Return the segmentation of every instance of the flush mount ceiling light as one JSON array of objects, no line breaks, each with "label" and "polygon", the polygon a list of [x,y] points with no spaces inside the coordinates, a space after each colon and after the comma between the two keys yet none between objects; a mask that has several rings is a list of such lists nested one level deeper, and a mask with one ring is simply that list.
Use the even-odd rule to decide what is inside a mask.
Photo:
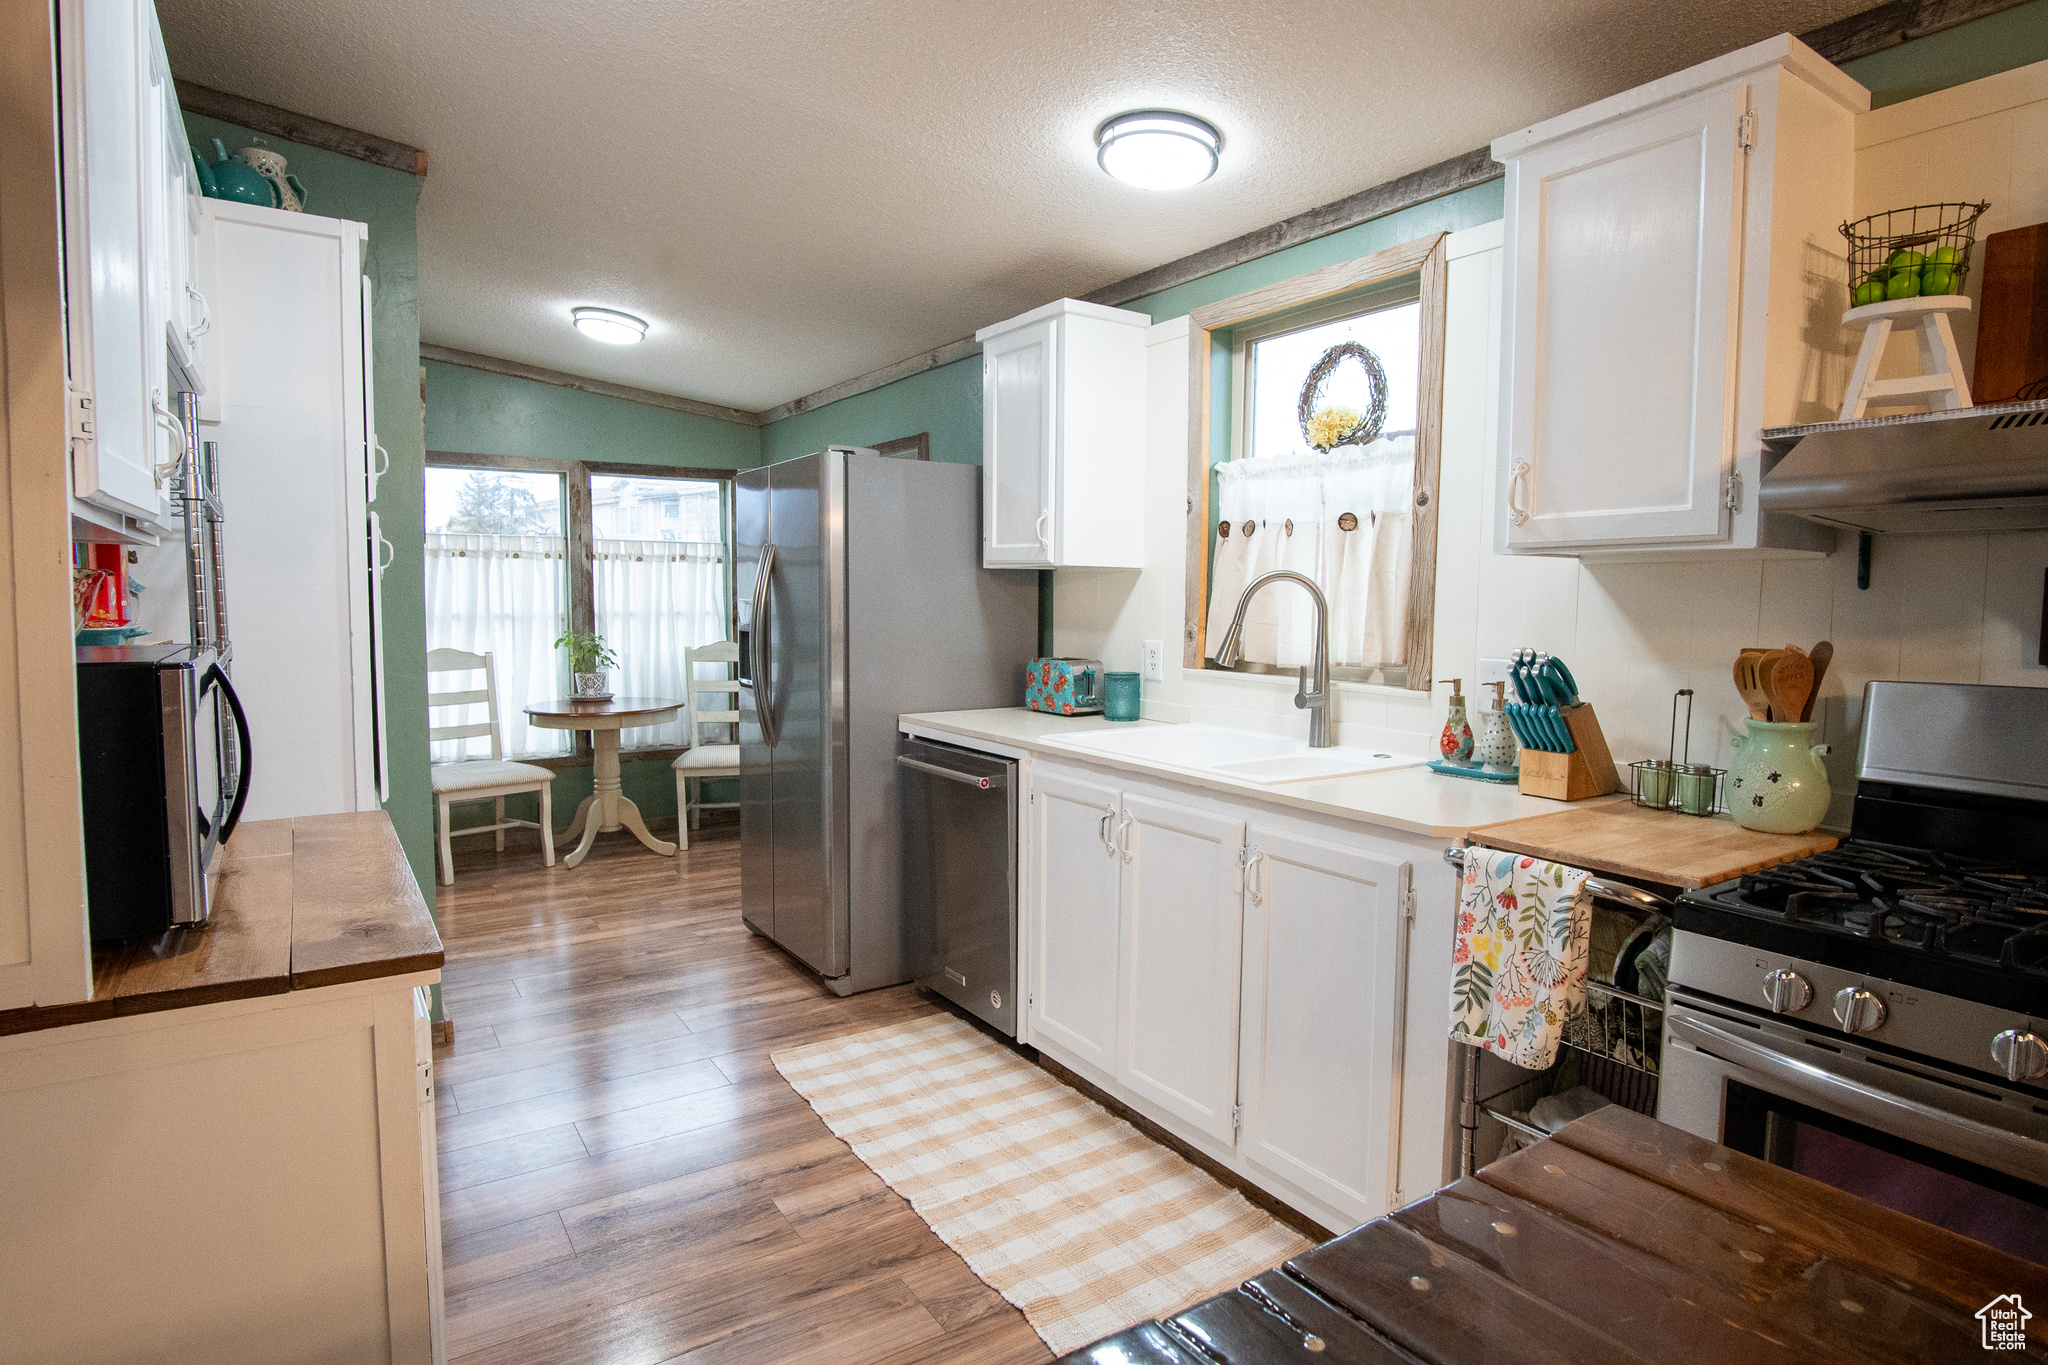
[{"label": "flush mount ceiling light", "polygon": [[572,310],[572,317],[575,327],[586,336],[606,344],[621,345],[638,343],[644,339],[648,326],[645,320],[619,311],[596,307],[577,307]]},{"label": "flush mount ceiling light", "polygon": [[1103,123],[1097,131],[1098,164],[1114,178],[1139,188],[1161,191],[1183,189],[1209,179],[1218,168],[1221,139],[1216,127],[1192,115],[1160,110],[1145,110],[1120,114]]}]

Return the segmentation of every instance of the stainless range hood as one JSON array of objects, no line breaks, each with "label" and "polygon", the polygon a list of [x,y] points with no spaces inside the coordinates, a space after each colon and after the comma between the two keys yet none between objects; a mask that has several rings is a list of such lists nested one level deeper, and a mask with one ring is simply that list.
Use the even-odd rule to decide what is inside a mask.
[{"label": "stainless range hood", "polygon": [[1896,533],[2015,531],[2048,529],[2048,400],[1980,406],[1952,411],[1768,429],[1761,434],[1768,451],[1783,456],[1762,475],[1761,508],[1858,531]]}]

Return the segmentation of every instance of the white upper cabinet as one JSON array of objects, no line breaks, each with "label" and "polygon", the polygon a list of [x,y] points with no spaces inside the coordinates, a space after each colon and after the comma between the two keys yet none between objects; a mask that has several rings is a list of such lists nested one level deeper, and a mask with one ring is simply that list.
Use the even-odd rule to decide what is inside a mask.
[{"label": "white upper cabinet", "polygon": [[205,387],[199,340],[207,324],[205,305],[194,287],[195,237],[199,220],[196,178],[154,8],[147,0],[64,0],[58,7],[69,383],[72,395],[71,448],[72,490],[89,522],[100,531],[150,530],[165,514],[164,477],[176,461],[179,437],[175,393]]},{"label": "white upper cabinet", "polygon": [[1042,569],[1060,567],[1143,567],[1142,519],[1145,400],[1145,314],[1063,299],[977,333],[984,357],[983,508],[984,565],[991,567]]},{"label": "white upper cabinet", "polygon": [[161,507],[155,470],[158,424],[151,407],[151,393],[160,386],[161,344],[148,346],[145,252],[143,124],[147,113],[145,65],[151,29],[134,0],[68,0],[59,7],[67,276],[69,354],[73,412],[73,486],[76,497],[112,513],[154,518]]},{"label": "white upper cabinet", "polygon": [[1497,480],[1496,545],[1506,552],[1566,554],[1716,549],[1827,550],[1831,540],[1799,520],[1758,516],[1763,427],[1832,417],[1845,373],[1834,363],[1847,269],[1838,225],[1851,215],[1854,116],[1868,108],[1869,92],[1795,39],[1783,35],[1496,141],[1493,155],[1507,165],[1500,463]]}]

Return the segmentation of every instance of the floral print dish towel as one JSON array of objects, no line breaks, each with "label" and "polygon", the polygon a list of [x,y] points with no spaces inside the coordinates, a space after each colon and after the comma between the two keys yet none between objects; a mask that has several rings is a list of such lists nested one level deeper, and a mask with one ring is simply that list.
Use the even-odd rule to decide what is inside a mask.
[{"label": "floral print dish towel", "polygon": [[1585,1009],[1590,906],[1581,889],[1589,874],[1560,864],[1479,847],[1465,849],[1466,871],[1460,888],[1451,998],[1451,1039],[1492,1050],[1516,1065],[1539,1070],[1553,1065],[1568,1016]]}]

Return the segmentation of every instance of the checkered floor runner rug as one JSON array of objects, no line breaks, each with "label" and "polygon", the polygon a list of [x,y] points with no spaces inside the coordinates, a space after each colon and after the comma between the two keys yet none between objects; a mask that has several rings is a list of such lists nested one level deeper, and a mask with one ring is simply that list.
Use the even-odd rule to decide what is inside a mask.
[{"label": "checkered floor runner rug", "polygon": [[981,1278],[1017,1307],[1057,1355],[1219,1293],[1309,1248],[1310,1243],[1182,1158],[955,1017],[941,1015],[772,1054],[777,1069],[863,1161],[905,1199]]}]

